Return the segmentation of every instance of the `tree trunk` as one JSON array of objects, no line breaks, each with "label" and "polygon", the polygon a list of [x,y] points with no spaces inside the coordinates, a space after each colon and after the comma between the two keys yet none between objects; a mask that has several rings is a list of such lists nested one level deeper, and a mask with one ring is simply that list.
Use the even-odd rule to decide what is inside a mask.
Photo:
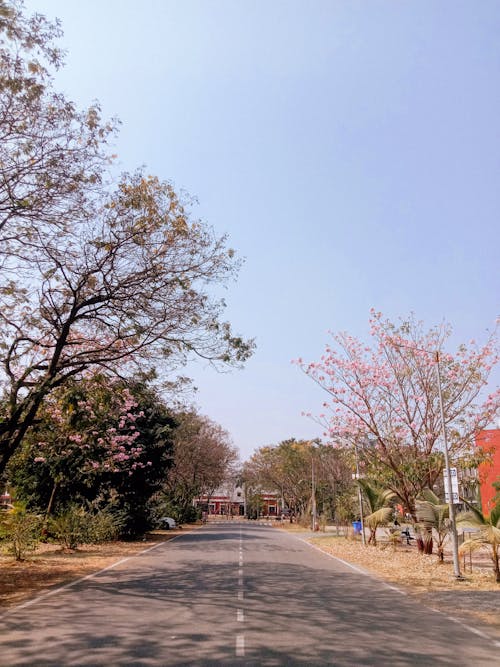
[{"label": "tree trunk", "polygon": [[433,553],[433,541],[432,534],[425,533],[423,534],[418,534],[416,539],[418,551],[424,554],[429,555]]},{"label": "tree trunk", "polygon": [[54,499],[56,491],[58,487],[58,481],[54,480],[54,482],[51,494],[48,505],[46,511],[45,520],[46,522],[51,513]]},{"label": "tree trunk", "polygon": [[497,583],[500,583],[500,570],[499,555],[496,547],[494,545],[493,547],[493,551],[492,556],[494,567],[495,579]]},{"label": "tree trunk", "polygon": [[46,538],[48,530],[48,523],[49,517],[51,513],[56,492],[56,491],[60,483],[56,480],[54,480],[52,490],[47,507],[43,523],[41,530],[41,534],[43,538]]}]

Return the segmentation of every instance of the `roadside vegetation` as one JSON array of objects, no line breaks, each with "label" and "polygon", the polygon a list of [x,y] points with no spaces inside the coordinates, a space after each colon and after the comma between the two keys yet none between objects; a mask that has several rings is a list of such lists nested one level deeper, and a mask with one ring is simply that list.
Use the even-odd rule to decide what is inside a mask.
[{"label": "roadside vegetation", "polygon": [[[111,148],[119,123],[103,119],[98,104],[80,110],[54,87],[53,73],[64,63],[57,42],[61,28],[41,17],[26,17],[22,2],[0,0],[0,417],[0,482],[10,495],[0,514],[0,547],[18,569],[26,559],[58,549],[59,556],[103,550],[116,540],[150,539],[162,516],[172,517],[180,524],[199,519],[192,499],[211,495],[236,473],[237,453],[226,430],[188,404],[190,381],[181,374],[186,362],[195,356],[220,369],[240,367],[252,354],[254,343],[235,333],[224,319],[225,300],[214,297],[236,277],[240,264],[227,240],[191,214],[194,202],[163,180],[142,170],[117,175]],[[345,333],[336,334],[319,362],[296,361],[304,374],[324,390],[325,400],[319,415],[308,415],[323,425],[326,441],[289,439],[257,449],[237,475],[245,483],[248,516],[260,516],[263,492],[276,492],[289,525],[310,526],[313,513],[319,528],[332,524],[345,529],[363,518],[368,546],[335,538],[328,547],[349,559],[385,563],[404,576],[421,569],[433,587],[447,569],[445,555],[450,526],[442,479],[444,464],[442,433],[447,432],[452,463],[463,473],[488,460],[489,451],[475,445],[474,436],[499,415],[500,391],[487,393],[488,378],[499,357],[494,334],[482,345],[460,345],[454,353],[444,351],[453,332],[445,325],[427,330],[412,317],[396,325],[374,311],[370,319],[372,342],[369,346]],[[492,560],[495,581],[500,583],[500,500],[487,516],[482,510],[473,477],[457,522],[478,529],[461,548],[463,554],[482,548]],[[410,526],[417,548],[403,550],[403,525]],[[439,370],[442,386],[442,406],[435,371]]]},{"label": "roadside vegetation", "polygon": [[63,64],[63,52],[59,49],[60,25],[40,15],[28,16],[22,0],[0,0],[0,483],[8,501],[0,514],[1,545],[19,562],[35,549],[37,542],[55,540],[68,549],[117,538],[135,539],[153,528],[165,513],[181,522],[193,519],[192,497],[216,487],[234,461],[235,450],[226,431],[189,405],[190,380],[181,374],[187,361],[197,357],[219,369],[240,368],[253,352],[254,343],[235,333],[224,317],[225,301],[215,296],[237,276],[240,264],[226,237],[193,215],[194,201],[167,181],[141,170],[118,174],[112,149],[119,122],[103,119],[97,102],[82,110],[55,88],[54,74]]},{"label": "roadside vegetation", "polygon": [[[336,538],[332,544],[339,545],[346,541],[345,547],[355,549],[353,539],[361,540],[359,531],[362,515],[366,539],[367,554],[364,559],[368,563],[375,553],[371,547],[378,547],[394,568],[400,567],[391,554],[401,551],[401,546],[409,543],[412,547],[409,557],[416,559],[421,555],[428,557],[430,562],[445,565],[441,571],[451,578],[449,553],[451,540],[448,504],[444,502],[444,488],[442,482],[435,485],[434,490],[424,488],[415,499],[415,516],[406,511],[394,491],[383,487],[377,480],[366,476],[356,479],[354,453],[347,448],[326,446],[317,442],[288,440],[277,445],[259,449],[243,467],[243,477],[249,490],[248,509],[250,515],[259,509],[259,490],[273,490],[283,499],[288,509],[277,525],[285,527],[289,530],[308,531],[312,528],[312,471],[314,465],[314,485],[317,513],[316,529],[321,532],[328,526],[335,526]],[[467,534],[460,550],[461,556],[480,550],[492,560],[494,574],[492,580],[498,580],[498,565],[500,545],[500,500],[487,516],[481,512],[477,485],[474,500],[460,499],[463,510],[457,514],[457,527],[469,527],[477,531]],[[490,569],[487,562],[479,556],[484,570]]]}]

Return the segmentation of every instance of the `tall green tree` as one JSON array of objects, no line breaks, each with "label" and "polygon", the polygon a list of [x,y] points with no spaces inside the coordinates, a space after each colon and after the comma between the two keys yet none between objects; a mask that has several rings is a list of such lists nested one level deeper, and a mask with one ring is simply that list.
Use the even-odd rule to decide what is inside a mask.
[{"label": "tall green tree", "polygon": [[150,500],[161,486],[170,464],[176,422],[163,403],[152,390],[139,383],[126,385],[115,378],[92,376],[83,381],[75,381],[55,391],[45,402],[34,426],[20,449],[12,459],[8,468],[9,476],[16,489],[16,495],[24,500],[30,509],[47,514],[59,513],[76,504],[91,506],[97,510],[110,507],[122,515],[122,532],[130,534],[141,532],[150,525]]},{"label": "tall green tree", "polygon": [[161,366],[162,374],[174,374],[193,355],[220,366],[241,365],[252,352],[253,343],[233,334],[229,323],[223,320],[224,300],[215,298],[213,286],[225,286],[237,275],[239,264],[225,236],[217,236],[208,225],[191,217],[189,200],[180,198],[171,184],[139,172],[123,175],[114,189],[101,186],[109,176],[104,169],[103,146],[110,128],[101,124],[97,107],[82,113],[52,90],[48,69],[32,55],[34,49],[47,59],[49,66],[58,66],[61,57],[51,45],[59,30],[40,17],[25,20],[19,3],[1,3],[3,55],[0,59],[0,111],[0,134],[5,131],[4,156],[0,155],[0,169],[7,169],[0,184],[0,217],[4,201],[4,218],[0,221],[3,237],[3,270],[0,276],[0,380],[4,389],[0,420],[0,475],[30,428],[46,396],[75,377],[81,377],[90,369],[119,373],[121,377],[132,377],[139,365],[144,372]]},{"label": "tall green tree", "polygon": [[174,437],[171,466],[166,473],[161,496],[161,500],[176,516],[181,522],[192,518],[193,500],[203,495],[210,496],[214,490],[221,486],[231,474],[238,457],[228,433],[223,428],[206,417],[193,411],[176,414],[177,425]]}]

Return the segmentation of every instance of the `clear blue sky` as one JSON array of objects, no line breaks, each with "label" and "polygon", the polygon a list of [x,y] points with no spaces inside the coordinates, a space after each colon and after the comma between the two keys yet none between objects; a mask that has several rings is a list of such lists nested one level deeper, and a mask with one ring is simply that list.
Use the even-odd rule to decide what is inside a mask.
[{"label": "clear blue sky", "polygon": [[321,412],[322,394],[289,360],[296,358],[318,360],[328,339],[328,330],[344,330],[365,338],[371,306],[395,319],[412,311],[430,326],[445,319],[455,327],[454,342],[483,339],[500,311],[499,249],[500,245],[500,2],[496,0],[141,0],[29,0],[26,7],[62,20],[68,57],[58,83],[80,106],[98,98],[107,116],[116,115],[124,122],[115,148],[123,169],[145,164],[148,171],[175,183],[199,199],[198,215],[231,238],[231,243],[246,260],[239,280],[227,294],[228,316],[237,331],[256,337],[258,349],[244,371],[219,375],[198,365],[189,369],[198,388],[199,409],[228,429],[245,460],[255,448],[293,436],[308,438],[320,435],[320,428],[301,415],[301,411]]}]

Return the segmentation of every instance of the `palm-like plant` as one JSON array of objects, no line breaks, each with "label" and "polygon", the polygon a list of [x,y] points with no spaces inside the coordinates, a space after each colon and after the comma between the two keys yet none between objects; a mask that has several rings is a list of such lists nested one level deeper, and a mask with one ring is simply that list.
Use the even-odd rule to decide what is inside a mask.
[{"label": "palm-like plant", "polygon": [[425,489],[422,493],[422,497],[416,501],[416,518],[423,534],[422,545],[422,550],[426,553],[432,553],[432,529],[437,535],[437,547],[438,557],[441,562],[444,560],[444,543],[449,532],[450,527],[449,516],[449,505],[445,503],[441,503],[440,499],[429,489]]},{"label": "palm-like plant", "polygon": [[469,509],[467,512],[462,513],[457,516],[457,522],[473,528],[477,528],[480,531],[474,535],[461,546],[461,550],[485,547],[490,549],[490,554],[493,562],[495,579],[497,583],[500,583],[500,503],[497,503],[488,516],[484,515],[481,511],[466,501],[462,499]]},{"label": "palm-like plant", "polygon": [[368,542],[376,546],[376,532],[378,527],[388,522],[393,512],[393,508],[389,502],[395,497],[395,493],[387,489],[383,489],[367,480],[359,479],[358,482],[361,488],[368,511],[368,515],[364,517],[364,523],[370,530],[370,534]]}]

